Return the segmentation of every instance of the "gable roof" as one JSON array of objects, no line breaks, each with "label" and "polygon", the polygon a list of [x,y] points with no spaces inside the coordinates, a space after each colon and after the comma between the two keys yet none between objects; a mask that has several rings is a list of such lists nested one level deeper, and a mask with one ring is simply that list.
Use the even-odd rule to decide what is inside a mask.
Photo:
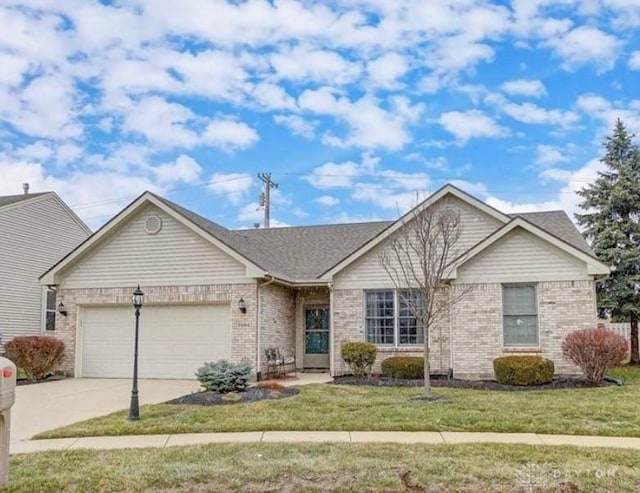
[{"label": "gable roof", "polygon": [[233,234],[225,228],[205,219],[198,215],[152,193],[147,191],[135,199],[115,216],[82,243],[40,276],[41,284],[55,284],[55,274],[68,267],[93,247],[98,245],[116,228],[124,222],[130,216],[149,203],[153,204],[193,231],[219,248],[230,256],[246,266],[248,270],[261,271],[262,267],[243,255],[238,250],[238,244],[230,245],[219,237],[226,238],[226,232]]},{"label": "gable roof", "polygon": [[0,196],[0,208],[9,205],[14,204],[35,198],[40,197],[44,195],[54,193],[52,192],[41,192],[39,193],[35,193],[23,194],[4,196]]},{"label": "gable roof", "polygon": [[38,202],[50,198],[56,201],[60,206],[69,216],[75,222],[89,235],[93,232],[90,229],[70,207],[53,191],[33,193],[5,196],[0,196],[0,213],[24,205]]},{"label": "gable roof", "polygon": [[495,218],[502,223],[506,223],[510,220],[509,216],[458,188],[450,184],[446,184],[391,224],[378,235],[347,256],[342,258],[321,275],[331,276],[359,258],[379,244],[403,226],[417,213],[419,214],[431,205],[447,195],[451,195]]},{"label": "gable roof", "polygon": [[[403,225],[410,212],[395,221],[388,221],[259,229],[230,230],[169,200],[150,192],[145,192],[126,207],[86,241],[45,273],[41,278],[51,280],[52,272],[57,272],[67,266],[111,231],[127,217],[148,201],[154,204],[245,265],[256,277],[271,276],[285,282],[300,283],[327,280],[330,276],[368,251]],[[544,232],[572,249],[597,261],[587,244],[564,211],[541,212],[507,215],[451,185],[446,185],[416,207],[423,209],[448,194],[452,195],[498,219],[504,225],[478,245],[494,237],[516,219],[530,223],[538,235]]]},{"label": "gable roof", "polygon": [[580,233],[564,210],[549,211],[510,214],[511,217],[521,217],[584,252],[593,256],[593,252],[584,238]]},{"label": "gable roof", "polygon": [[541,228],[532,222],[527,220],[521,216],[516,216],[511,221],[500,228],[453,261],[450,265],[452,269],[449,276],[451,278],[455,278],[457,274],[457,269],[503,238],[509,233],[515,229],[520,228],[531,233],[545,241],[586,263],[587,267],[587,273],[590,275],[605,276],[610,273],[610,268],[598,259],[593,254],[588,253],[566,241]]}]

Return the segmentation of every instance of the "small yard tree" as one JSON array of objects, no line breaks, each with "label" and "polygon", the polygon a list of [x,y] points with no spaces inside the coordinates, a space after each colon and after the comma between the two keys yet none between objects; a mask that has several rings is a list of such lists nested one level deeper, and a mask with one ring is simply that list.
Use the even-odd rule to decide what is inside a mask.
[{"label": "small yard tree", "polygon": [[437,202],[422,210],[415,208],[403,218],[402,225],[394,234],[381,252],[380,261],[399,294],[399,299],[402,304],[421,325],[423,332],[424,364],[424,397],[428,399],[433,397],[430,384],[429,341],[430,329],[447,314],[451,306],[459,301],[469,289],[461,289],[454,293],[451,287],[446,281],[450,262],[459,256],[462,252],[460,247],[461,225],[459,213],[445,202]]},{"label": "small yard tree", "polygon": [[564,356],[582,369],[586,380],[593,385],[599,384],[604,377],[606,371],[623,361],[629,353],[627,340],[623,336],[602,328],[578,330],[567,335],[562,343],[562,351]]},{"label": "small yard tree", "polygon": [[631,363],[640,364],[640,354],[638,340],[638,319],[640,315],[640,150],[633,140],[634,135],[628,133],[622,121],[617,120],[612,135],[605,139],[605,156],[601,160],[608,168],[599,174],[594,183],[587,186],[577,193],[583,198],[581,206],[586,212],[575,216],[578,222],[584,228],[585,237],[589,240],[596,255],[604,262],[613,267],[611,274],[608,278],[597,285],[598,304],[601,314],[605,313],[617,318],[623,317],[630,321],[631,329]]}]

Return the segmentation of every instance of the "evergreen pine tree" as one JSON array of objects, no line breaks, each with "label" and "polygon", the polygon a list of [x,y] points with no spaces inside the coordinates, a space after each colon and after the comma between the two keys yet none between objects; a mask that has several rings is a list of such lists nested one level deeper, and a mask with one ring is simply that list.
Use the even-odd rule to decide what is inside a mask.
[{"label": "evergreen pine tree", "polygon": [[608,314],[615,318],[623,318],[631,323],[631,363],[638,364],[640,360],[638,341],[638,319],[640,315],[640,148],[633,141],[634,135],[628,132],[623,122],[618,119],[612,133],[604,142],[605,154],[601,160],[608,169],[599,173],[594,183],[587,186],[577,193],[583,198],[581,206],[585,213],[576,215],[577,222],[584,227],[584,235],[591,245],[596,255],[604,262],[612,267],[612,272],[608,278],[597,285],[598,306],[601,314]]}]

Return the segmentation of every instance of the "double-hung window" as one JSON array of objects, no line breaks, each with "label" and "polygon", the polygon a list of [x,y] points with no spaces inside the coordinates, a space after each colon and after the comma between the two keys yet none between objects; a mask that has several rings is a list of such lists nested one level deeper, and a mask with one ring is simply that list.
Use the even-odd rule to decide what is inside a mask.
[{"label": "double-hung window", "polygon": [[47,289],[46,293],[45,314],[45,331],[51,331],[55,330],[56,304],[56,292],[51,289]]},{"label": "double-hung window", "polygon": [[424,306],[421,293],[415,290],[381,290],[379,291],[367,291],[365,295],[365,314],[366,340],[374,344],[398,346],[422,344],[424,339],[421,321],[415,315],[414,310],[420,312]]},{"label": "double-hung window", "polygon": [[519,284],[517,285],[503,285],[503,322],[504,346],[519,347],[538,346],[539,344],[536,286],[532,284]]}]

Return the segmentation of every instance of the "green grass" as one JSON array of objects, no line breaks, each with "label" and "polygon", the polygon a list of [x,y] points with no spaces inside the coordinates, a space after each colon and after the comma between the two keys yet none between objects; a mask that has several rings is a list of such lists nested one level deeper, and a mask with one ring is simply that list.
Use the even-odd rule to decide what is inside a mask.
[{"label": "green grass", "polygon": [[530,491],[522,481],[545,480],[544,488],[537,491],[608,492],[637,492],[640,484],[640,455],[636,451],[517,445],[487,445],[311,444],[215,444],[210,445],[157,449],[94,451],[59,451],[11,456],[9,492],[152,492],[215,492],[238,491],[248,492],[347,491],[393,492],[398,491],[452,492],[495,492]]},{"label": "green grass", "polygon": [[640,368],[619,368],[611,373],[626,380],[626,384],[621,387],[509,392],[440,388],[434,391],[444,396],[444,400],[428,403],[410,399],[421,391],[415,388],[387,388],[321,384],[301,387],[300,395],[290,398],[212,407],[185,405],[149,405],[141,407],[141,421],[132,423],[126,420],[126,410],[39,434],[36,438],[167,433],[290,430],[332,430],[461,431],[558,433],[587,435],[640,436]]}]

